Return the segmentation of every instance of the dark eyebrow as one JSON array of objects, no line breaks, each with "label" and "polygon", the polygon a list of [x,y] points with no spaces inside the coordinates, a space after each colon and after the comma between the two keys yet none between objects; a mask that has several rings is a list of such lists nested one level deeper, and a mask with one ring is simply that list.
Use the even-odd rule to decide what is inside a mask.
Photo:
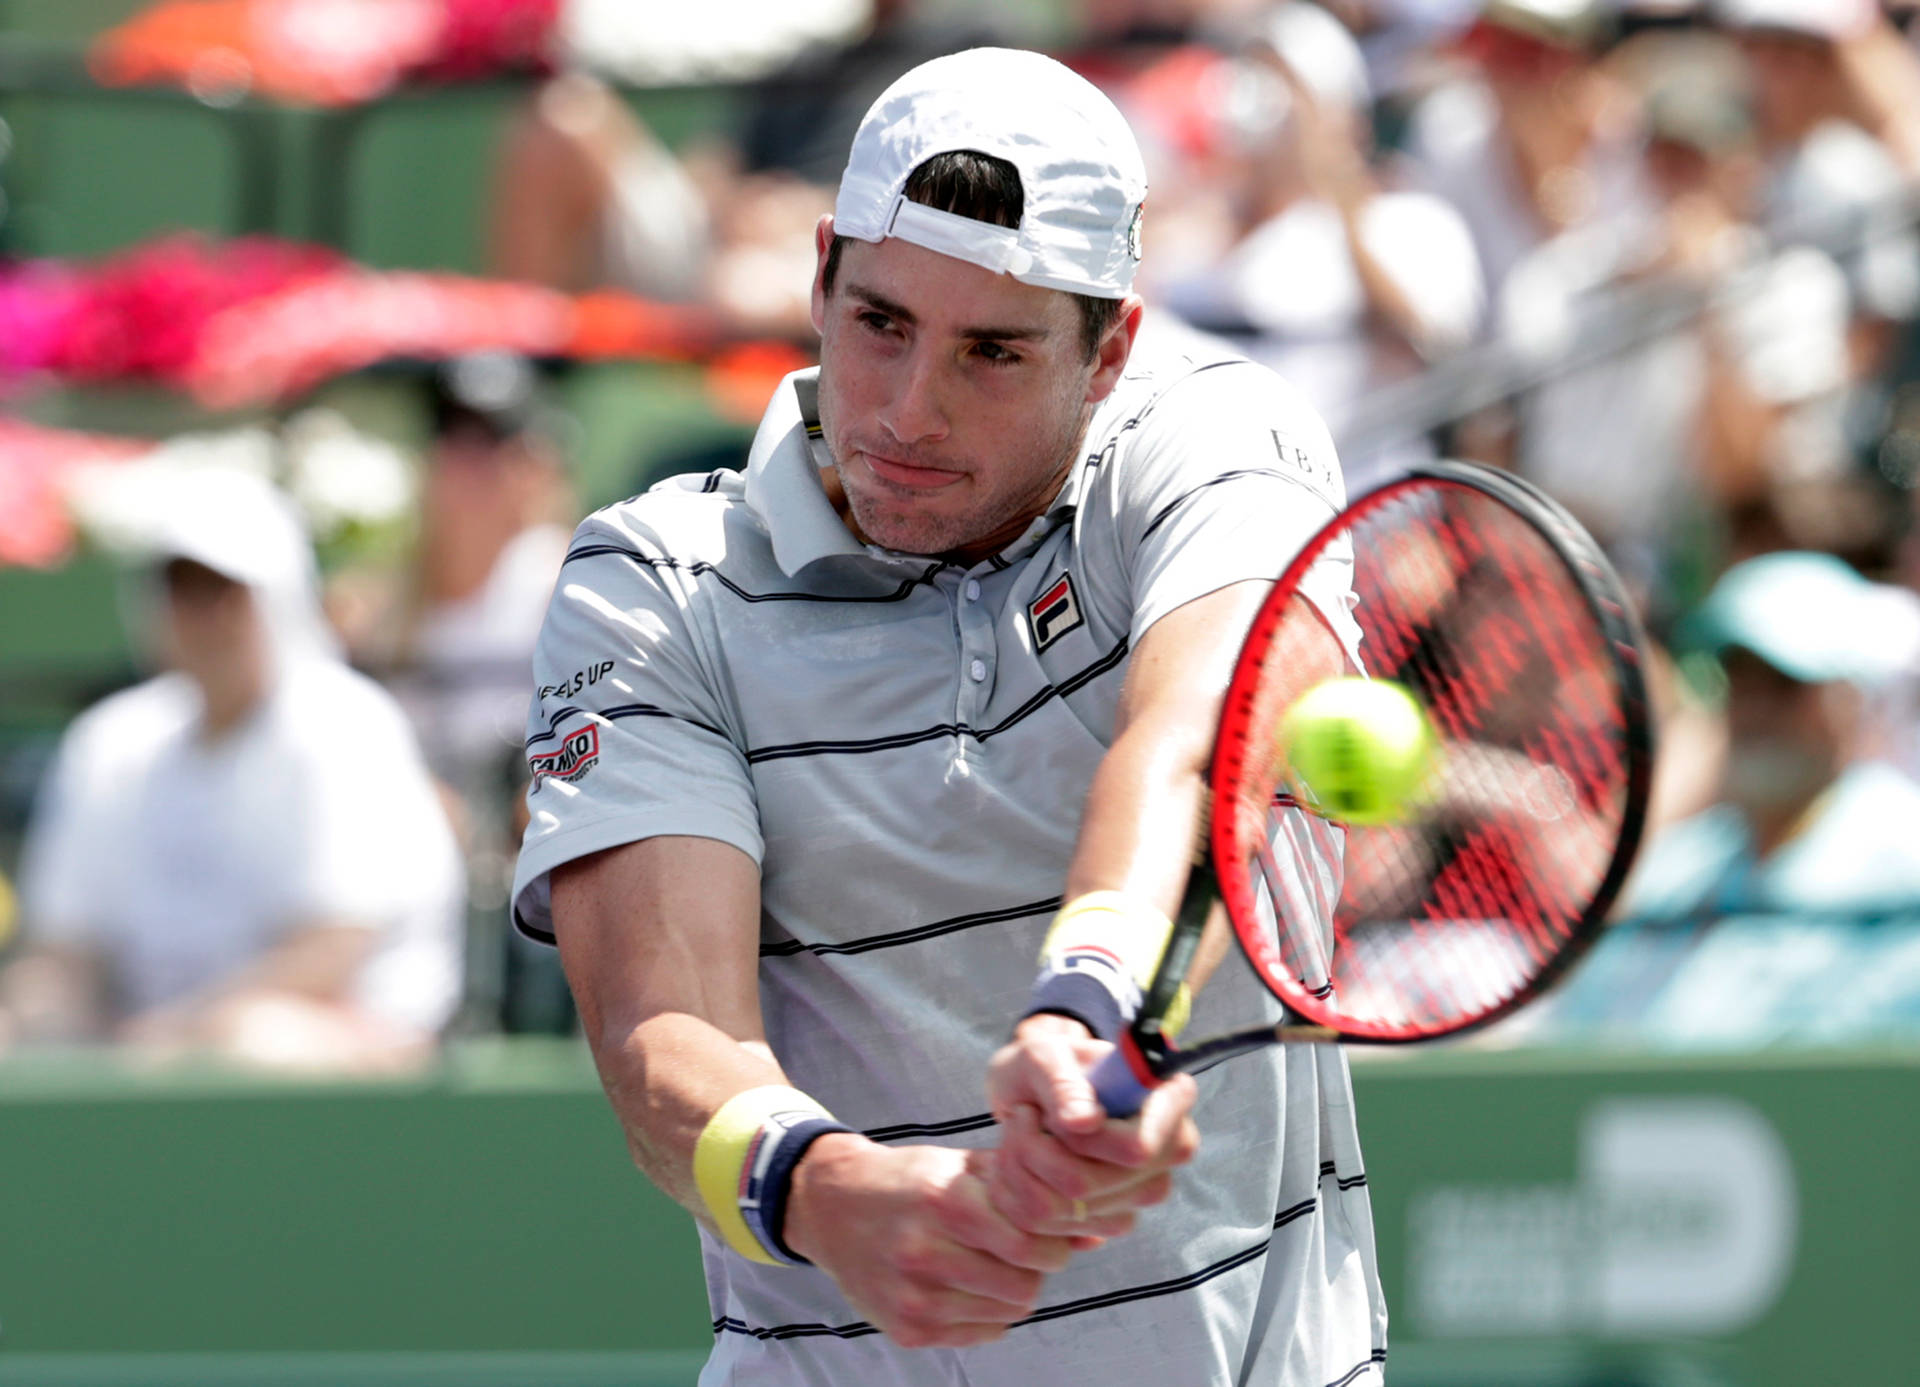
[{"label": "dark eyebrow", "polygon": [[[1052,332],[1052,328],[1036,325],[963,327],[957,335],[970,340],[991,341],[1037,341],[1046,339]],[[911,310],[869,287],[849,283],[847,290],[849,295],[862,301],[872,308],[908,326],[917,325],[918,319]]]}]

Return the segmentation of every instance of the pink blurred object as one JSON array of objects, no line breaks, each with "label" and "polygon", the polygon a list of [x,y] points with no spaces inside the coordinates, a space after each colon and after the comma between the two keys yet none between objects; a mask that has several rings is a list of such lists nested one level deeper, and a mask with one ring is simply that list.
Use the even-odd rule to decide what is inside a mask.
[{"label": "pink blurred object", "polygon": [[552,68],[548,45],[559,20],[562,0],[441,0],[443,10],[438,52],[420,67],[417,75],[428,80],[451,82],[472,80],[505,71]]},{"label": "pink blurred object", "polygon": [[573,301],[563,294],[538,287],[435,274],[382,273],[346,268],[232,306],[207,321],[183,381],[206,408],[221,409],[288,398],[334,376],[391,357],[443,358],[483,349],[506,350],[528,355],[557,355],[568,344],[575,318]]},{"label": "pink blurred object", "polygon": [[125,462],[152,450],[151,442],[41,427],[0,414],[0,565],[51,567],[65,559],[73,547],[74,530],[65,499],[65,481],[71,470],[84,465]]},{"label": "pink blurred object", "polygon": [[212,318],[226,308],[335,270],[348,263],[334,251],[264,238],[248,238],[216,244],[195,236],[174,236],[130,251],[82,275],[82,288],[43,364],[73,379],[90,382],[142,377],[178,382],[195,359],[202,332]]},{"label": "pink blurred object", "polygon": [[448,0],[249,0],[249,20],[266,94],[330,105],[362,103],[385,93],[409,70],[432,59],[441,46]]},{"label": "pink blurred object", "polygon": [[442,359],[482,350],[585,359],[704,360],[727,343],[721,323],[710,311],[605,290],[574,297],[533,285],[444,274],[370,271],[327,249],[261,237],[218,243],[186,235],[167,238],[93,266],[37,261],[0,271],[0,389],[40,376],[81,384],[146,380],[189,391],[205,407],[218,410],[285,402],[328,379],[391,358]]},{"label": "pink blurred object", "polygon": [[547,66],[545,50],[559,13],[559,0],[160,0],[97,38],[89,51],[89,70],[104,85],[171,85],[201,94],[250,94],[276,101],[317,105],[351,105],[375,100],[411,76],[443,81],[471,80],[502,71]]},{"label": "pink blurred object", "polygon": [[37,262],[10,268],[0,267],[0,393],[11,379],[50,369],[84,299],[84,285],[77,274],[56,262]]}]

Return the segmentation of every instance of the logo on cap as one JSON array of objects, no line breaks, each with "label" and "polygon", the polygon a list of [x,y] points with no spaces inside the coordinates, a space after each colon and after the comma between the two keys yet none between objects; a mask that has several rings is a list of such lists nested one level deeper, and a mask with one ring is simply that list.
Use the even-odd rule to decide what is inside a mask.
[{"label": "logo on cap", "polygon": [[1144,200],[1135,207],[1129,226],[1127,235],[1128,249],[1133,259],[1137,261],[1143,258],[1142,237],[1144,210]]}]

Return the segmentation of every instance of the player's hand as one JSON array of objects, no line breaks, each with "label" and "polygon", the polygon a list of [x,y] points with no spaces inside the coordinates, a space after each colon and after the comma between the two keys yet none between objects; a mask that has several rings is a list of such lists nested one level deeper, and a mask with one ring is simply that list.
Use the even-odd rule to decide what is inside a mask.
[{"label": "player's hand", "polygon": [[787,1245],[831,1275],[858,1312],[906,1347],[959,1347],[993,1341],[1036,1306],[1045,1274],[1062,1269],[1075,1248],[1070,1238],[1034,1235],[1015,1226],[989,1201],[987,1179],[997,1153],[922,1146],[886,1147],[853,1134],[830,1134],[815,1141],[795,1170],[783,1231]]},{"label": "player's hand", "polygon": [[1003,1130],[998,1160],[993,1167],[990,1194],[995,1208],[1030,1234],[1088,1235],[1098,1223],[1101,1237],[1116,1219],[1129,1229],[1138,1210],[1163,1201],[1171,1191],[1172,1171],[1192,1159],[1200,1139],[1190,1113],[1198,1090],[1190,1076],[1178,1075],[1152,1092],[1136,1117],[1119,1121],[1102,1112],[1086,1074],[1112,1047],[1088,1036],[1084,1026],[1067,1018],[1041,1014],[1024,1020],[990,1065],[988,1083],[990,1109]]}]

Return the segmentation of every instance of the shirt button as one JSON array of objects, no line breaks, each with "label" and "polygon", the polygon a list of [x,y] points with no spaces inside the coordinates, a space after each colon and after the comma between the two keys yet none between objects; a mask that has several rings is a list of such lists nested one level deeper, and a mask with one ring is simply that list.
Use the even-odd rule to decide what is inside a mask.
[{"label": "shirt button", "polygon": [[969,671],[972,679],[976,682],[985,681],[987,670],[985,662],[979,659],[974,659],[971,663]]},{"label": "shirt button", "polygon": [[965,586],[964,592],[966,599],[971,602],[979,599],[981,590],[978,581],[969,579]]}]

